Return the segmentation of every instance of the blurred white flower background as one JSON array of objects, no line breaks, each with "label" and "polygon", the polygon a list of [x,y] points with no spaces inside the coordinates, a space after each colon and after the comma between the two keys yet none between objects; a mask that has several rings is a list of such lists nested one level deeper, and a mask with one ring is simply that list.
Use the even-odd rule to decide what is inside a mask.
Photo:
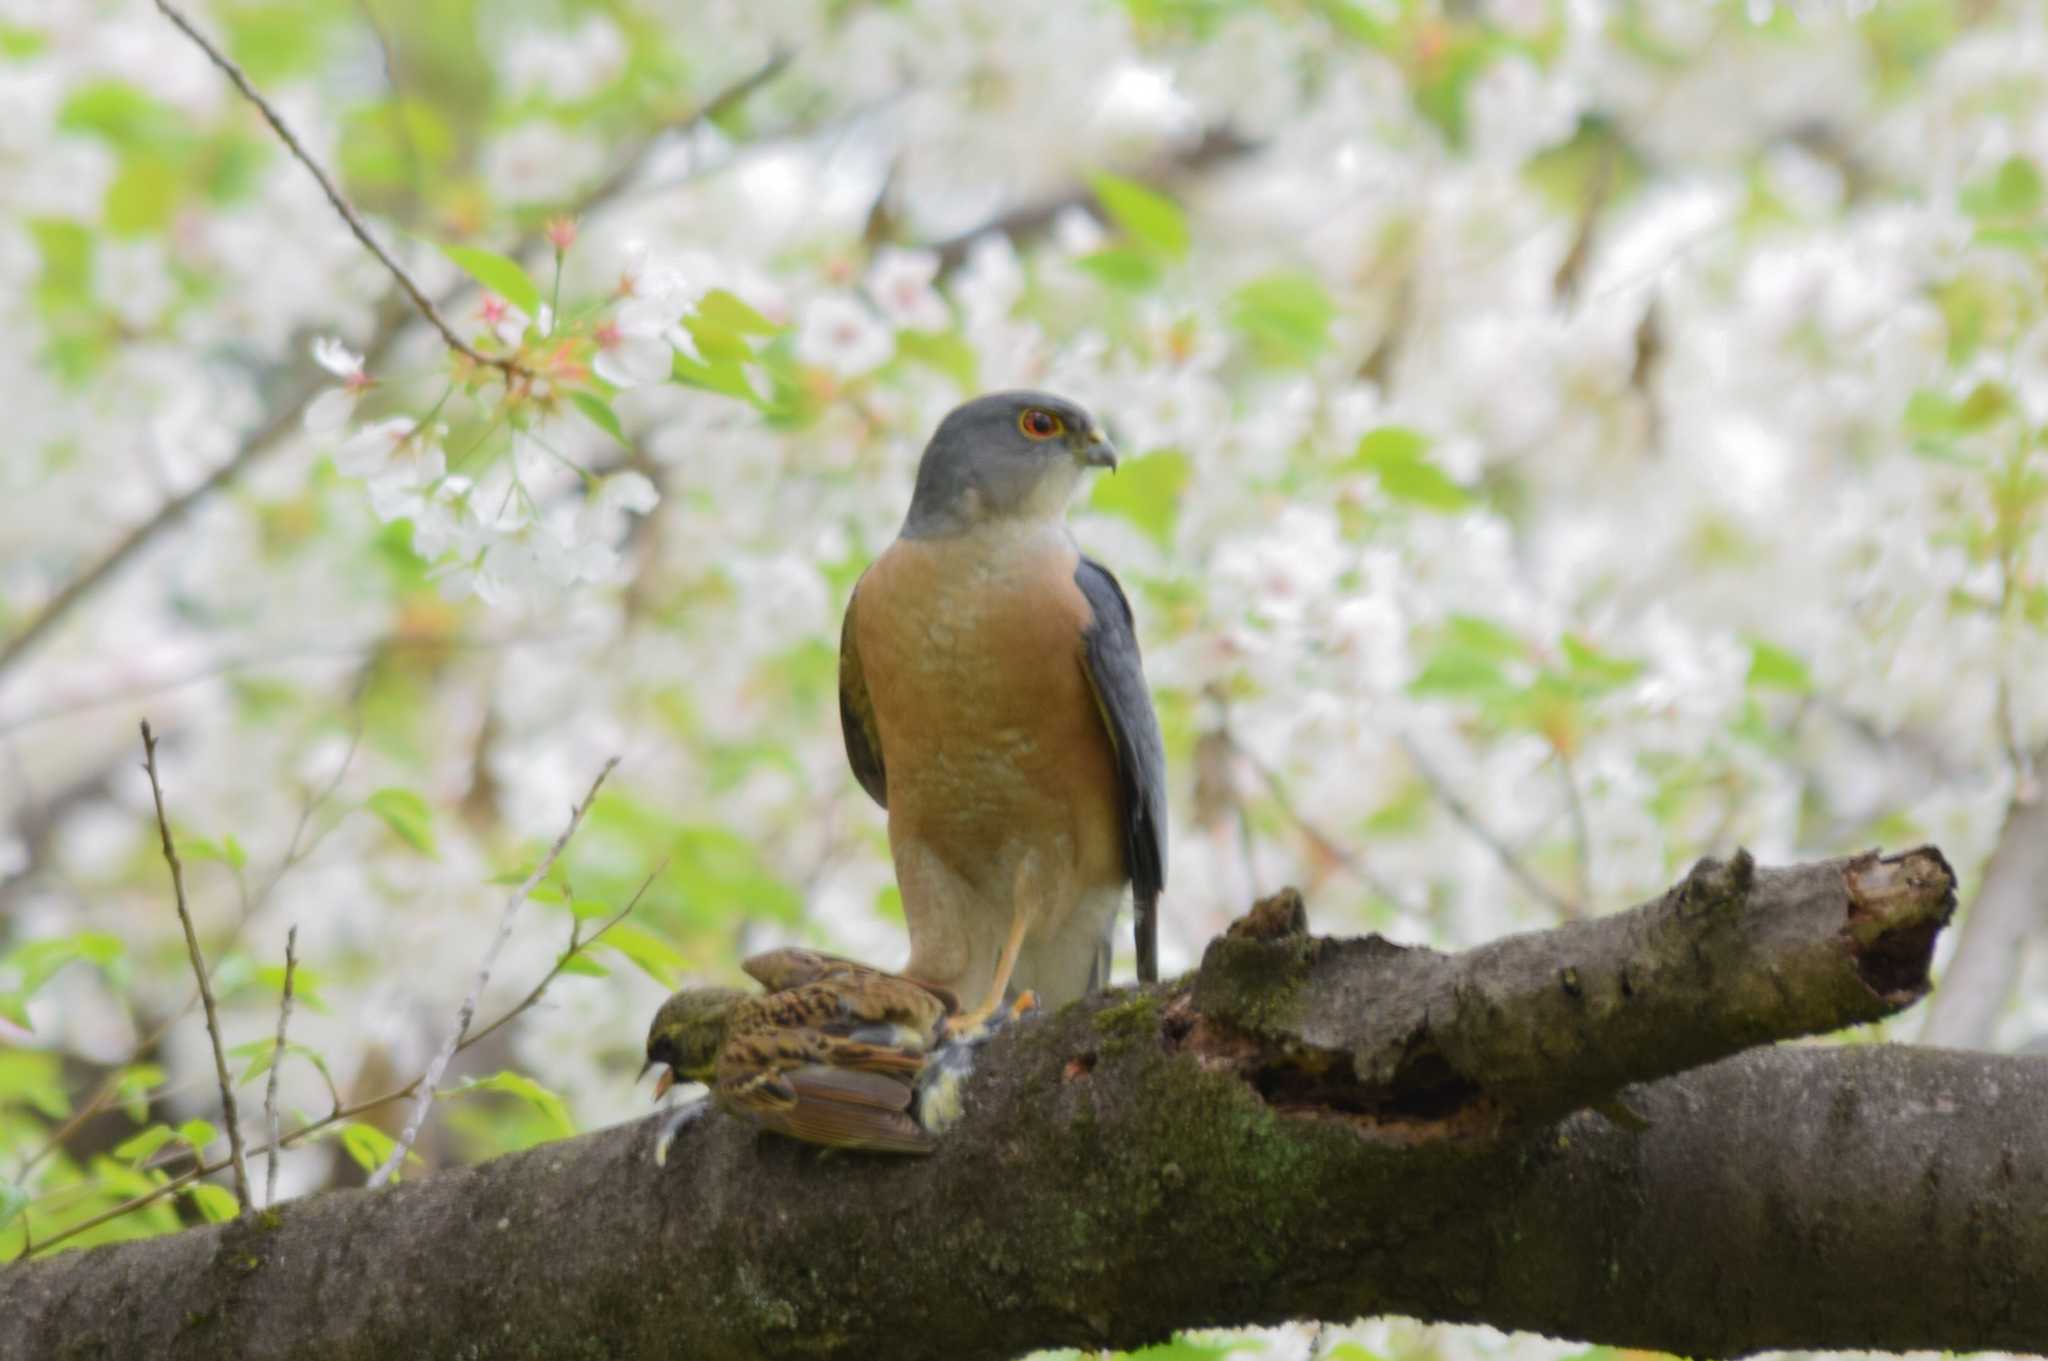
[{"label": "blurred white flower background", "polygon": [[[853,579],[897,529],[924,436],[965,395],[1044,386],[1090,405],[1127,459],[1081,493],[1076,534],[1129,588],[1168,745],[1173,815],[1162,968],[1182,970],[1257,891],[1299,883],[1318,927],[1451,947],[1632,904],[1739,844],[1770,861],[1938,841],[1973,894],[2009,815],[2038,798],[2048,726],[2048,306],[2048,17],[2039,3],[1343,0],[912,0],[909,4],[255,0],[193,5],[477,357],[452,353],[233,88],[143,0],[0,4],[0,1071],[0,1206],[41,1242],[115,1207],[176,1164],[120,1152],[142,1129],[221,1117],[135,739],[148,716],[231,1046],[272,1034],[286,929],[299,927],[300,999],[281,1091],[294,1124],[417,1075],[469,989],[504,898],[611,754],[624,758],[543,898],[524,907],[478,1015],[499,1015],[667,858],[632,917],[452,1071],[533,1080],[440,1102],[421,1159],[460,1162],[647,1111],[633,1077],[648,1015],[674,981],[731,978],[745,953],[801,940],[896,964],[906,952],[879,814],[846,769],[835,703],[837,624]],[[2048,954],[2023,932],[1967,1042],[2018,1048],[2048,1032]],[[356,1181],[398,1118],[386,1109],[291,1148],[281,1191]],[[1377,1354],[1558,1356],[1549,1343],[1385,1322],[1348,1337]],[[73,1243],[174,1226],[171,1200],[79,1233]],[[1242,1344],[1299,1355],[1305,1335],[1280,1331]]]}]

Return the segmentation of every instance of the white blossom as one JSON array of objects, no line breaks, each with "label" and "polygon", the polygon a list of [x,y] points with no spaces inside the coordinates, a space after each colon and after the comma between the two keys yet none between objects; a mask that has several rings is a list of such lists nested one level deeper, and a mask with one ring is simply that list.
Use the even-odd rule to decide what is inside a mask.
[{"label": "white blossom", "polygon": [[797,355],[803,361],[845,377],[856,377],[871,371],[887,361],[894,353],[894,339],[888,328],[858,301],[843,295],[828,295],[813,299],[803,310],[797,342]]}]

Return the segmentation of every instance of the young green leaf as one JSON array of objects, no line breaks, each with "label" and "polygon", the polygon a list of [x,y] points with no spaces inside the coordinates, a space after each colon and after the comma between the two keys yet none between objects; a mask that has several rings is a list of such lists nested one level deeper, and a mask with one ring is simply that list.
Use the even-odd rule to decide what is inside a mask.
[{"label": "young green leaf", "polygon": [[167,1125],[156,1123],[117,1145],[112,1152],[113,1157],[132,1165],[147,1159],[167,1144],[178,1138],[177,1132]]},{"label": "young green leaf", "polygon": [[1472,494],[1426,457],[1427,441],[1417,432],[1399,427],[1385,427],[1364,435],[1349,466],[1375,473],[1383,491],[1392,499],[1435,511],[1454,512],[1469,508],[1473,503]]},{"label": "young green leaf", "polygon": [[664,986],[673,988],[686,962],[681,953],[665,940],[630,922],[623,922],[608,931],[600,943],[616,951]]},{"label": "young green leaf", "polygon": [[1813,688],[1811,673],[1804,660],[1790,651],[1760,639],[1751,639],[1752,660],[1746,679],[1747,687],[1756,690],[1777,690],[1800,694],[1810,693]]},{"label": "young green leaf", "polygon": [[431,830],[431,812],[425,801],[417,794],[399,787],[388,787],[374,792],[366,802],[366,806],[384,821],[393,832],[415,849],[431,857],[437,853]]},{"label": "young green leaf", "polygon": [[528,1102],[552,1124],[559,1135],[566,1136],[575,1133],[575,1127],[562,1098],[530,1077],[507,1069],[486,1077],[470,1079],[440,1092],[443,1097],[456,1097],[480,1091],[501,1093],[517,1097]]},{"label": "young green leaf", "polygon": [[538,315],[541,299],[540,290],[521,265],[508,257],[479,247],[463,245],[444,245],[442,249],[449,259],[484,287],[520,309],[530,318]]},{"label": "young green leaf", "polygon": [[1328,332],[1337,310],[1319,281],[1303,272],[1283,271],[1259,277],[1239,288],[1230,300],[1230,322],[1249,339],[1259,357],[1269,364],[1304,367],[1320,355],[1328,343]]},{"label": "young green leaf", "polygon": [[186,1192],[208,1221],[218,1223],[233,1220],[239,1214],[239,1204],[234,1195],[224,1188],[202,1181],[194,1181],[186,1188]]},{"label": "young green leaf", "polygon": [[1106,173],[1090,176],[1090,183],[1107,216],[1135,245],[1175,260],[1183,258],[1189,250],[1190,234],[1183,210],[1172,199],[1143,184]]},{"label": "young green leaf", "polygon": [[595,425],[623,445],[628,444],[617,415],[606,401],[595,393],[579,390],[570,392],[570,399],[580,412]]}]

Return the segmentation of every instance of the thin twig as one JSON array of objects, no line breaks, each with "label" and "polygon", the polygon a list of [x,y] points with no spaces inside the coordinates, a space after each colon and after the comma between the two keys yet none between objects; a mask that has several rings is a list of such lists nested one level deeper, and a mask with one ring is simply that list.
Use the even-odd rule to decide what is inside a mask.
[{"label": "thin twig", "polygon": [[669,860],[665,857],[642,882],[622,909],[604,921],[587,937],[580,936],[580,922],[573,923],[569,945],[538,983],[520,1001],[491,1023],[467,1036],[459,1048],[465,1049],[481,1041],[537,1004],[546,990],[573,959],[622,921],[633,911],[646,891],[667,866]]},{"label": "thin twig", "polygon": [[[181,1191],[196,1180],[214,1174],[228,1165],[227,1159],[196,1163],[192,1168],[120,1204],[65,1229],[42,1242],[26,1245],[16,1260],[54,1248],[73,1237]],[[624,908],[582,939],[550,969],[547,979],[494,1021],[464,1038],[455,1052],[467,1050],[533,1007],[540,999],[548,982],[559,976],[571,958],[589,948],[634,909],[643,894],[666,865],[666,859],[642,883]],[[269,1154],[273,1147],[290,1147],[357,1116],[416,1094],[427,1077],[423,1074],[387,1092],[344,1106],[336,1097],[332,1111],[250,1151],[257,1154]]]},{"label": "thin twig", "polygon": [[1565,915],[1567,920],[1581,920],[1592,908],[1592,846],[1590,830],[1574,768],[1569,758],[1562,749],[1555,749],[1555,755],[1565,795],[1574,844],[1576,901]]},{"label": "thin twig", "polygon": [[265,1206],[276,1203],[280,1145],[280,1129],[277,1104],[280,1072],[284,1062],[288,1023],[292,1008],[296,958],[295,952],[297,925],[293,924],[287,932],[286,958],[278,1025],[266,1090],[265,1109],[270,1141],[267,1153]]},{"label": "thin twig", "polygon": [[581,803],[574,807],[568,824],[530,874],[507,898],[495,936],[487,948],[476,978],[457,1015],[456,1024],[425,1072],[403,1132],[384,1162],[366,1183],[373,1188],[383,1186],[397,1170],[421,1131],[443,1072],[463,1042],[499,953],[510,936],[517,909],[548,872],[580,824],[604,782],[621,758],[615,755],[607,760]]},{"label": "thin twig", "polygon": [[222,1097],[225,1127],[230,1145],[234,1187],[241,1211],[246,1213],[253,1207],[233,1082],[227,1066],[216,1005],[184,891],[181,867],[168,822],[155,759],[155,738],[146,718],[139,724],[145,752],[144,768],[149,778],[164,855],[170,870],[177,910],[203,1006]]},{"label": "thin twig", "polygon": [[1419,775],[1445,810],[1492,853],[1509,875],[1529,893],[1563,916],[1570,916],[1571,906],[1527,868],[1515,851],[1488,828],[1456,794],[1410,738],[1403,734],[1397,740]]},{"label": "thin twig", "polygon": [[508,381],[525,376],[526,370],[511,356],[489,355],[475,349],[458,335],[435,304],[374,236],[323,169],[292,131],[278,111],[253,85],[240,67],[201,33],[169,0],[154,0],[158,9],[196,44],[262,115],[290,152],[315,178],[328,201],[365,248],[384,266],[422,316],[439,332],[447,346],[479,365],[497,368],[505,374]]},{"label": "thin twig", "polygon": [[[301,380],[227,461],[192,488],[169,501],[58,590],[19,632],[0,644],[0,679],[13,669],[29,651],[154,540],[184,517],[190,510],[284,445],[284,437],[300,428],[306,407],[332,384],[325,374]],[[726,111],[784,69],[790,58],[783,52],[715,94],[691,114],[648,135],[571,211],[570,216],[588,216],[617,198],[638,177],[656,147],[671,133],[691,128]],[[389,294],[376,308],[377,320],[364,351],[365,368],[373,371],[405,335],[411,314]],[[524,258],[545,240],[537,231],[526,236],[509,252],[515,258]],[[444,295],[439,305],[449,307],[473,286],[464,281]]]}]

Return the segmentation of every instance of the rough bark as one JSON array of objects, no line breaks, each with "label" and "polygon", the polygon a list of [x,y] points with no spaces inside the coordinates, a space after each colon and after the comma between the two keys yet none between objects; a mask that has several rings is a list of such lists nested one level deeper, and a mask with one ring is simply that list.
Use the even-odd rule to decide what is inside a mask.
[{"label": "rough bark", "polygon": [[[1132,1346],[1184,1327],[1397,1312],[1723,1357],[1765,1347],[2044,1348],[2048,1331],[2048,1062],[1900,1047],[1782,1047],[1718,1058],[1745,1046],[1883,1015],[1917,998],[1954,883],[1937,852],[1773,870],[1711,865],[1638,910],[1453,956],[1298,936],[1282,895],[1216,945],[1194,978],[1092,999],[1002,1036],[984,1054],[966,1119],[928,1160],[823,1154],[717,1116],[696,1124],[657,1171],[647,1123],[600,1132],[381,1191],[328,1192],[237,1223],[36,1261],[0,1272],[0,1356],[1002,1357],[1043,1345]],[[1619,1119],[1565,1108],[1607,1101],[1633,1081]]]}]

